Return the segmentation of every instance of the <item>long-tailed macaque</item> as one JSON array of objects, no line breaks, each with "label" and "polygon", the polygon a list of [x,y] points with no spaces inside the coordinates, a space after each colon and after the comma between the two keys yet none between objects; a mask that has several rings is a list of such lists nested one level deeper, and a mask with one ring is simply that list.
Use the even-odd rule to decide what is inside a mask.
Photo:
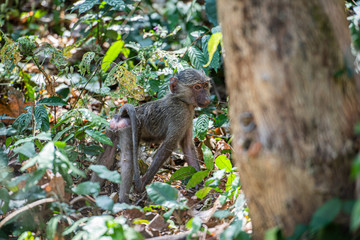
[{"label": "long-tailed macaque", "polygon": [[[107,131],[107,135],[113,140],[113,146],[106,145],[104,153],[99,156],[99,163],[109,167],[113,165],[115,158],[116,148],[118,144],[121,152],[121,158],[120,162],[122,182],[120,185],[119,202],[128,202],[128,196],[133,178],[135,183],[135,189],[139,192],[144,191],[146,185],[149,184],[159,169],[170,156],[173,151],[180,145],[188,165],[194,167],[198,172],[200,169],[193,141],[192,125],[195,107],[206,107],[210,102],[210,78],[206,76],[203,72],[193,69],[187,69],[178,73],[178,76],[170,79],[170,88],[171,92],[164,98],[135,107],[130,104],[126,104],[121,107],[119,113],[114,116],[110,122],[110,127]],[[152,163],[145,175],[141,179],[138,164],[138,146],[140,141],[161,144],[155,155]],[[91,181],[101,181],[94,172]]]}]

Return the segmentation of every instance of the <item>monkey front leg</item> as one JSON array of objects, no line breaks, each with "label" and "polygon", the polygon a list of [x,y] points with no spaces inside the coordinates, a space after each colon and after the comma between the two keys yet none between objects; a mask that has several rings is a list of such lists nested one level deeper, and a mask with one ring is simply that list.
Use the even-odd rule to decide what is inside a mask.
[{"label": "monkey front leg", "polygon": [[159,169],[170,156],[172,152],[176,147],[176,145],[173,140],[171,140],[165,139],[164,141],[159,148],[156,153],[153,161],[151,165],[145,174],[142,179],[142,184],[141,191],[145,191],[145,186],[150,183],[155,175],[158,171]]},{"label": "monkey front leg", "polygon": [[198,171],[202,170],[200,168],[200,167],[197,156],[193,140],[192,129],[192,127],[190,127],[186,132],[184,137],[180,143],[180,145],[185,157],[186,162],[187,160],[188,165],[193,167]]}]

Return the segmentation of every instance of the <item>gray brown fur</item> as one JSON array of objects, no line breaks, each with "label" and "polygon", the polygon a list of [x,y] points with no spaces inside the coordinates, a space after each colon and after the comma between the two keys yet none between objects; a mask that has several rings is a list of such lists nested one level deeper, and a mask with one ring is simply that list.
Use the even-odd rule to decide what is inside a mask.
[{"label": "gray brown fur", "polygon": [[[210,79],[203,72],[193,69],[186,69],[178,74],[179,77],[170,79],[170,86],[171,92],[163,98],[158,100],[141,105],[135,108],[129,104],[125,104],[120,110],[119,114],[116,114],[112,120],[112,126],[117,126],[116,124],[125,119],[130,118],[129,124],[124,127],[111,129],[114,131],[120,131],[120,137],[126,139],[120,142],[120,150],[127,153],[121,156],[121,169],[125,168],[122,162],[126,163],[126,170],[127,176],[134,171],[135,189],[140,192],[144,191],[145,186],[149,184],[158,170],[170,156],[173,151],[180,145],[189,166],[193,166],[198,172],[200,169],[193,141],[192,128],[192,122],[194,114],[194,108],[197,106],[204,107],[208,105],[210,101]],[[157,143],[161,144],[155,155],[151,165],[141,180],[139,175],[137,155],[139,140],[146,142]],[[128,179],[124,182],[125,177],[122,172],[122,183],[120,187],[124,189],[119,195],[120,201],[128,201],[128,193],[132,183]],[[110,148],[105,150],[104,155],[100,158],[100,162],[108,167],[109,163],[103,160],[110,161],[109,153],[115,152]],[[117,141],[118,136],[112,136],[113,141]],[[92,180],[96,180],[96,176],[93,176]],[[131,137],[129,130],[131,126]],[[136,117],[133,116],[136,111]],[[112,148],[116,147],[115,143]],[[127,158],[126,162],[123,158]],[[132,161],[128,160],[132,157]]]}]

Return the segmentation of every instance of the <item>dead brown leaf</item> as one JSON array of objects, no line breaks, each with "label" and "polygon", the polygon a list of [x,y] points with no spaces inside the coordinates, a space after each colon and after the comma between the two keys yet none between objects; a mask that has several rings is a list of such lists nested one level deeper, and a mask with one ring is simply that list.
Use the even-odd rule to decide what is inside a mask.
[{"label": "dead brown leaf", "polygon": [[[25,103],[23,93],[11,87],[8,92],[7,98],[0,99],[0,115],[6,114],[8,116],[16,118],[21,114],[26,112],[25,107],[28,106],[32,106],[34,102],[30,101]],[[6,124],[10,124],[13,123],[15,119],[2,119],[0,120]]]}]

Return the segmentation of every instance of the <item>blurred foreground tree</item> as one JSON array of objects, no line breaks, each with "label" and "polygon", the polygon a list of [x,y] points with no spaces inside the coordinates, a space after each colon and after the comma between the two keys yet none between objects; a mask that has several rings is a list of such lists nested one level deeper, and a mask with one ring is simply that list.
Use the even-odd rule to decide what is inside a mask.
[{"label": "blurred foreground tree", "polygon": [[344,1],[337,0],[325,1],[309,1],[305,0],[293,1],[282,0],[276,1],[267,0],[261,1],[245,0],[241,1],[229,0],[218,1],[219,18],[222,28],[224,41],[226,78],[230,97],[230,112],[232,128],[234,136],[233,145],[241,182],[247,198],[254,229],[254,239],[263,239],[264,232],[271,227],[280,226],[286,235],[290,235],[297,224],[308,223],[316,208],[329,199],[337,197],[344,199],[354,197],[354,184],[350,177],[350,168],[355,153],[354,126],[359,119],[359,85],[358,78],[352,70],[353,59],[350,53],[350,36],[344,11]]}]

